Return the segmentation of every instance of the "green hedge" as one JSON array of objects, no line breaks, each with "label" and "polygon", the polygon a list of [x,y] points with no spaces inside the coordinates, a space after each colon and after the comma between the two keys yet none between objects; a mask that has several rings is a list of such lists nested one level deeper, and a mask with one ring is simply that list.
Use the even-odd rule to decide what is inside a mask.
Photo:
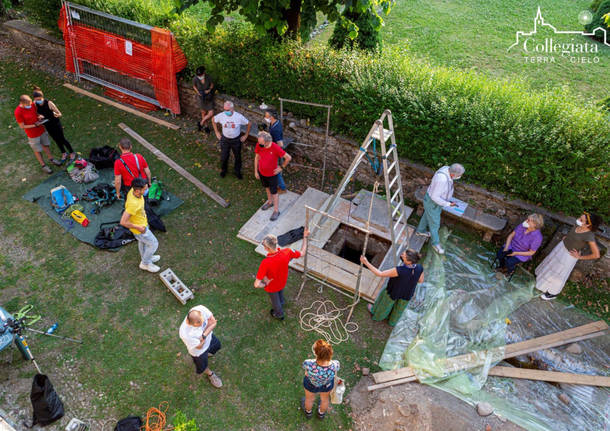
[{"label": "green hedge", "polygon": [[[408,53],[400,50],[387,50],[382,54],[371,55],[356,51],[336,51],[323,46],[303,46],[296,42],[278,43],[257,37],[249,25],[237,22],[225,23],[212,35],[207,33],[201,21],[188,13],[171,19],[170,25],[189,61],[191,70],[203,63],[224,93],[273,104],[281,97],[333,104],[331,128],[359,140],[365,136],[375,119],[386,109],[392,109],[400,155],[434,168],[453,162],[462,162],[466,168],[464,180],[554,209],[576,214],[586,208],[610,218],[610,124],[608,115],[592,105],[583,107],[567,90],[533,91],[523,84],[494,80],[475,73],[428,65],[412,59]],[[318,111],[291,106],[290,110],[298,115],[324,120]],[[122,2],[114,1],[103,2],[112,5]]]}]

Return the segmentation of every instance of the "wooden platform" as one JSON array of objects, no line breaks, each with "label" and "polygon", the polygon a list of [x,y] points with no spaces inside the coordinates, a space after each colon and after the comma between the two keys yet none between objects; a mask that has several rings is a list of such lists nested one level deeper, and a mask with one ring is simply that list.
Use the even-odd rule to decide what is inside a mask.
[{"label": "wooden platform", "polygon": [[[325,218],[321,223],[319,213],[312,217],[310,227],[317,226],[309,241],[308,269],[316,276],[332,284],[349,292],[353,292],[356,284],[359,265],[322,249],[339,227],[343,221],[364,228],[367,221],[352,217],[358,206],[368,207],[369,200],[363,199],[359,205],[341,198],[331,214],[341,221]],[[305,206],[318,209],[323,208],[326,202],[332,197],[328,194],[310,187],[300,196],[290,192],[280,196],[280,217],[274,222],[268,221],[272,210],[262,211],[260,208],[240,230],[237,236],[256,245],[256,251],[265,256],[264,248],[259,244],[267,233],[279,236],[291,230],[305,225]],[[374,301],[386,280],[375,276],[369,269],[363,268],[360,289],[362,297],[369,302]],[[425,238],[413,235],[414,228],[409,225],[399,240],[403,248],[410,247],[419,251],[425,242]],[[390,240],[389,232],[379,225],[373,224],[370,228],[371,234],[386,240]],[[382,208],[387,215],[387,203],[379,198],[375,200],[374,208],[380,215]],[[391,268],[394,264],[389,251],[381,264],[382,269]],[[304,262],[302,258],[291,261],[290,267],[303,272]],[[296,250],[301,249],[302,239],[288,246]],[[409,213],[413,210],[407,207]]]},{"label": "wooden platform", "polygon": [[[371,191],[365,190],[360,190],[352,201],[351,217],[362,222],[367,223],[370,201],[373,194]],[[389,229],[389,221],[387,205],[387,201],[383,198],[377,195],[375,199],[371,216],[371,224],[379,230],[388,231]],[[413,210],[412,208],[405,206],[406,215],[405,220],[408,220]]]},{"label": "wooden platform", "polygon": [[274,211],[271,209],[264,211],[259,208],[255,214],[241,227],[236,237],[257,245],[261,242],[264,236],[268,234],[270,229],[285,217],[286,212],[292,207],[295,202],[301,195],[290,191],[288,191],[284,194],[279,196],[279,202],[280,218],[276,221],[272,223],[269,219]]}]

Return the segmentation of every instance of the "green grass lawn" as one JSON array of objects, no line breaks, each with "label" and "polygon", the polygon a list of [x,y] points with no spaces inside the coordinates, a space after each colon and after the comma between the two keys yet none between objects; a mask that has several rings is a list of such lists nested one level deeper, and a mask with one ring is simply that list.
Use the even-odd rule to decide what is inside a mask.
[{"label": "green grass lawn", "polygon": [[[610,95],[610,47],[599,44],[599,64],[574,64],[559,59],[555,64],[526,64],[522,54],[506,50],[514,43],[516,31],[530,31],[533,27],[533,21],[539,5],[546,22],[552,24],[559,30],[581,31],[583,27],[578,21],[578,14],[589,7],[590,0],[492,0],[488,1],[472,0],[397,0],[382,30],[382,37],[385,48],[398,47],[405,48],[416,57],[433,64],[472,70],[494,77],[522,80],[530,84],[535,89],[541,89],[547,86],[566,86],[586,100],[599,100]],[[318,37],[321,43],[327,40],[332,31],[332,25]],[[586,40],[581,36],[577,36],[578,40]]]},{"label": "green grass lawn", "polygon": [[[319,296],[314,286],[307,286],[299,303],[293,302],[300,280],[299,273],[291,273],[287,293],[287,319],[283,322],[271,321],[267,295],[251,286],[261,257],[254,252],[254,246],[236,238],[238,230],[263,202],[262,190],[251,174],[251,156],[246,156],[244,182],[231,177],[219,179],[217,150],[195,133],[165,130],[144,120],[76,94],[61,86],[62,82],[25,67],[3,60],[0,64],[0,170],[0,304],[12,312],[29,302],[43,316],[40,329],[59,321],[58,334],[84,339],[83,346],[33,335],[29,340],[42,368],[54,379],[55,372],[74,359],[76,379],[93,398],[84,402],[97,406],[97,411],[82,411],[83,418],[120,418],[132,413],[144,416],[148,408],[168,400],[171,414],[179,408],[197,421],[202,430],[281,430],[350,429],[348,406],[337,406],[323,423],[316,419],[306,423],[297,407],[302,393],[301,361],[311,356],[311,345],[319,336],[300,330],[297,317],[300,309],[318,299],[329,298],[344,306],[348,299],[331,291]],[[138,270],[139,255],[134,243],[115,253],[100,251],[78,241],[44,214],[38,206],[21,199],[24,193],[47,177],[39,169],[22,131],[14,123],[13,112],[20,94],[30,92],[33,84],[40,85],[64,113],[66,135],[78,151],[88,154],[90,148],[106,144],[115,145],[124,134],[116,124],[127,124],[232,203],[224,210],[135,142],[135,150],[145,154],[153,172],[186,203],[164,219],[169,232],[158,235],[163,267],[170,267],[187,285],[195,289],[195,299],[183,307],[154,275]],[[178,335],[178,328],[190,305],[203,304],[210,308],[220,323],[215,331],[224,347],[210,362],[211,368],[219,373],[225,385],[220,391],[211,387],[206,379],[196,378],[193,365]],[[336,346],[336,358],[342,362],[341,374],[352,387],[361,376],[353,370],[355,365],[375,367],[390,329],[385,323],[372,323],[362,303],[354,313],[361,330],[347,342]],[[16,368],[20,378],[31,378],[35,368],[22,361],[14,348],[0,353],[0,373]],[[20,395],[26,409],[29,392]],[[292,174],[288,184],[299,179]]]}]

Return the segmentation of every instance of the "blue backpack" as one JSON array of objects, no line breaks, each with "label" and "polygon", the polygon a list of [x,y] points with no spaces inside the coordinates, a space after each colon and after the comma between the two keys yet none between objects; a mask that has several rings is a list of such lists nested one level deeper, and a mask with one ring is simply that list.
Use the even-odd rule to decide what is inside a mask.
[{"label": "blue backpack", "polygon": [[57,213],[62,213],[73,204],[75,203],[75,199],[69,190],[63,185],[60,185],[50,190],[51,200],[51,206],[55,209]]}]

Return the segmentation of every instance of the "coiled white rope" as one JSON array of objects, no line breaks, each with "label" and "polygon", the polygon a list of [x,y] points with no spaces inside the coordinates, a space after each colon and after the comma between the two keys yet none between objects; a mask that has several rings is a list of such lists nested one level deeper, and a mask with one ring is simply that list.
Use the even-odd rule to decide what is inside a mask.
[{"label": "coiled white rope", "polygon": [[299,314],[299,318],[301,329],[305,331],[314,331],[318,333],[330,343],[334,345],[339,344],[349,339],[349,334],[358,330],[358,325],[353,322],[343,323],[343,312],[349,309],[351,305],[343,308],[339,308],[330,300],[316,300],[308,307],[302,309]]}]

